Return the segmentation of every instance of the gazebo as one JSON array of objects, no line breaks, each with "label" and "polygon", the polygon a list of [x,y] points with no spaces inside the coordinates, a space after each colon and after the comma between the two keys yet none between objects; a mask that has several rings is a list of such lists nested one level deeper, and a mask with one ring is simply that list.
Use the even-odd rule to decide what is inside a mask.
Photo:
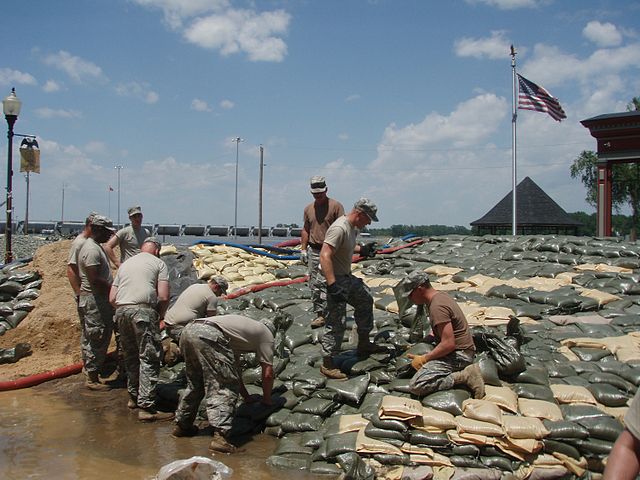
[{"label": "gazebo", "polygon": [[[516,186],[517,203],[516,222],[518,235],[541,234],[554,234],[575,235],[581,223],[570,216],[530,178],[526,177]],[[496,235],[512,233],[512,192],[510,192],[481,218],[469,223],[478,234],[492,234]]]}]

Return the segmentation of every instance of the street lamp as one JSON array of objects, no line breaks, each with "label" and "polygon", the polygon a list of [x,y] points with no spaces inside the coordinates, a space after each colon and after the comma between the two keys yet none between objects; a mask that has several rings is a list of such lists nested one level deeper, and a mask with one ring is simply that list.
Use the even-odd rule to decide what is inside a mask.
[{"label": "street lamp", "polygon": [[239,161],[238,163],[239,157],[239,143],[245,140],[241,139],[243,138],[237,137],[231,140],[236,143],[236,154],[235,177],[235,198],[234,221],[234,239],[237,239],[237,223],[238,201],[238,171]]},{"label": "street lamp", "polygon": [[11,92],[3,101],[3,110],[8,126],[8,145],[7,168],[6,214],[5,239],[5,264],[11,263],[13,259],[12,248],[12,177],[13,173],[12,168],[12,153],[14,132],[13,128],[21,109],[21,102],[15,94],[15,87]]}]

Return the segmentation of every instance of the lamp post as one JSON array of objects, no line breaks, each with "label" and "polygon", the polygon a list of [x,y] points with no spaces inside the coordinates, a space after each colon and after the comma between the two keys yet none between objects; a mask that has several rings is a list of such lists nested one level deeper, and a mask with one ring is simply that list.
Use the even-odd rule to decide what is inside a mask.
[{"label": "lamp post", "polygon": [[239,137],[235,137],[232,141],[236,143],[236,154],[235,177],[235,197],[234,220],[234,239],[237,239],[237,223],[238,201],[238,177],[239,155],[239,143],[243,141],[243,139]]},{"label": "lamp post", "polygon": [[124,167],[121,165],[117,165],[113,168],[117,169],[117,220],[118,228],[122,227],[121,226],[120,221],[120,197],[121,199],[120,192],[121,192],[120,185],[120,175],[121,169]]},{"label": "lamp post", "polygon": [[13,128],[21,109],[21,102],[15,94],[15,87],[11,92],[3,101],[3,110],[8,126],[8,145],[7,168],[6,214],[5,239],[5,264],[9,263],[13,260],[12,247],[12,176],[12,153],[14,132]]}]

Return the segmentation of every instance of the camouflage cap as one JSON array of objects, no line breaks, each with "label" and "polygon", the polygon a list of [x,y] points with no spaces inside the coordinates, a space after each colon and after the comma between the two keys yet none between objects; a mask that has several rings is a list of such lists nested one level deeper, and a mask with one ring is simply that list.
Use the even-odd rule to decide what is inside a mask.
[{"label": "camouflage cap", "polygon": [[142,214],[142,211],[140,206],[133,206],[128,209],[128,216],[130,217],[137,214]]},{"label": "camouflage cap", "polygon": [[313,176],[310,180],[311,193],[323,193],[327,191],[326,180],[325,182],[325,177],[321,176]]},{"label": "camouflage cap", "polygon": [[223,293],[224,294],[226,294],[229,286],[227,280],[222,276],[214,276],[210,278],[210,281],[215,283],[219,286]]},{"label": "camouflage cap", "polygon": [[151,236],[144,239],[143,244],[146,243],[154,243],[157,247],[158,249],[162,248],[162,243],[155,237]]},{"label": "camouflage cap", "polygon": [[101,227],[107,230],[114,231],[113,224],[112,220],[105,216],[96,214],[91,218],[90,223],[92,227]]},{"label": "camouflage cap", "polygon": [[354,205],[354,208],[364,213],[373,221],[378,221],[377,212],[377,207],[370,199],[363,197],[358,200]]},{"label": "camouflage cap", "polygon": [[393,289],[396,298],[408,298],[415,288],[430,282],[428,274],[424,271],[420,270],[415,270],[399,281]]}]

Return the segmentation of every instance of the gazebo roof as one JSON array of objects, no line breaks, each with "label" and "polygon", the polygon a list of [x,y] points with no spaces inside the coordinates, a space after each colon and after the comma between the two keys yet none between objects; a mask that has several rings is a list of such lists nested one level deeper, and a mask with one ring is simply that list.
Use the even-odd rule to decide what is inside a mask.
[{"label": "gazebo roof", "polygon": [[[517,199],[517,211],[516,220],[518,226],[566,226],[570,227],[582,225],[570,216],[530,178],[526,177],[516,187]],[[470,223],[471,226],[512,225],[512,192],[510,192],[487,213],[481,218]]]}]

